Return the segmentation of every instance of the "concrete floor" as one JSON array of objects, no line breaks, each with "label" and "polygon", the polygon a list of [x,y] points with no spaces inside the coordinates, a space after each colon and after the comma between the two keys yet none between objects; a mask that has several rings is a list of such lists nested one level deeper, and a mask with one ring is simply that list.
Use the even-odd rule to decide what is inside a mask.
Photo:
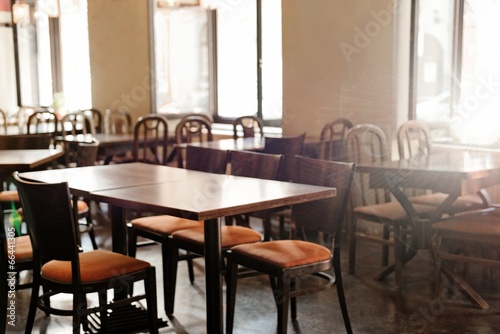
[{"label": "concrete floor", "polygon": [[[343,274],[346,296],[354,333],[500,333],[500,295],[490,282],[481,282],[480,275],[473,276],[472,284],[490,304],[489,310],[476,310],[459,292],[445,288],[441,293],[445,302],[433,299],[433,276],[432,265],[427,252],[421,251],[418,256],[404,267],[404,283],[402,289],[396,289],[393,274],[383,281],[376,281],[372,278],[380,268],[380,251],[378,246],[360,242],[356,275]],[[159,317],[168,321],[168,327],[162,328],[160,333],[205,333],[205,289],[202,259],[196,259],[196,280],[193,286],[189,282],[185,263],[180,263],[176,299],[175,317],[168,320],[163,310],[163,300],[160,250],[157,245],[139,248],[137,257],[147,260],[157,266],[158,300]],[[238,287],[234,333],[274,333],[276,329],[276,310],[267,277],[257,276],[239,280]],[[298,322],[289,324],[289,333],[345,333],[343,321],[341,316],[335,289],[316,294],[300,297],[298,301]],[[47,318],[38,310],[34,333],[62,334],[71,332],[71,319],[67,317],[53,316]],[[16,327],[9,326],[7,333],[15,333],[24,332],[30,290],[17,292],[16,307]],[[100,205],[101,210],[95,210],[98,224],[96,230],[100,247],[104,249],[110,249],[109,224],[105,214],[106,205]],[[66,305],[71,305],[71,299],[67,296],[60,296],[56,302]],[[88,238],[85,234],[82,239],[86,250],[91,248]],[[343,268],[347,268],[346,251],[342,254]]]}]

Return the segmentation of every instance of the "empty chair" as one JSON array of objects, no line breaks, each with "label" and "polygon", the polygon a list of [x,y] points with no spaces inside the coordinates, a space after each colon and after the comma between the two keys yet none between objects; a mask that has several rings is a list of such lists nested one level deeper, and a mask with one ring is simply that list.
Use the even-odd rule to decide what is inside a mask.
[{"label": "empty chair", "polygon": [[257,116],[252,115],[250,116],[243,116],[236,118],[233,122],[233,138],[236,139],[241,137],[243,138],[254,137],[258,136],[262,137],[264,136],[263,129],[264,126],[261,118]]},{"label": "empty chair", "polygon": [[175,131],[175,139],[176,147],[175,147],[177,158],[177,167],[184,168],[185,151],[186,143],[212,141],[213,139],[211,128],[211,122],[206,117],[190,115],[183,117],[177,125]]},{"label": "empty chair", "polygon": [[[323,200],[294,205],[292,209],[293,213],[292,236],[296,236],[296,230],[303,228],[324,233],[330,236],[332,241],[332,247],[325,247],[316,243],[296,239],[286,240],[279,240],[233,246],[227,254],[227,301],[226,332],[233,333],[235,301],[237,282],[238,265],[268,274],[278,311],[277,321],[278,333],[286,333],[288,321],[288,308],[291,303],[292,320],[296,320],[297,316],[296,297],[307,293],[320,291],[336,285],[339,302],[347,332],[352,334],[343,288],[340,255],[340,236],[344,219],[353,177],[354,164],[327,161],[301,157],[297,157],[297,165],[295,172],[294,182],[300,183],[333,187],[337,188],[337,197]],[[316,275],[326,279],[326,285],[322,285],[313,287],[307,286],[305,280],[298,284],[302,277],[307,275]],[[333,267],[335,277],[328,276],[325,272]]]},{"label": "empty chair", "polygon": [[[426,124],[415,120],[411,120],[404,123],[399,127],[397,135],[398,150],[400,159],[413,159],[417,160],[424,159],[431,153],[432,145],[431,134]],[[460,196],[457,199],[446,213],[451,214],[467,211],[475,210],[491,206],[491,200],[489,195],[484,188],[477,194],[471,194]],[[420,204],[431,205],[436,207],[442,204],[449,195],[443,193],[421,194],[419,195],[415,193],[410,199],[411,202]]]},{"label": "empty chair", "polygon": [[[410,216],[402,205],[397,201],[391,201],[390,193],[387,187],[372,189],[369,184],[369,176],[362,173],[357,173],[355,179],[355,187],[357,191],[353,191],[352,202],[352,216],[349,220],[348,232],[349,248],[349,273],[353,274],[355,270],[356,250],[356,239],[363,239],[381,244],[383,249],[382,256],[382,265],[387,265],[388,259],[389,246],[394,246],[394,253],[396,284],[401,286],[401,272],[403,251],[406,247],[404,238],[406,231],[412,228],[414,217]],[[350,129],[346,135],[345,144],[346,160],[358,164],[372,164],[388,160],[388,153],[386,138],[382,130],[378,126],[370,124],[360,124]],[[436,207],[425,205],[416,204],[412,206],[418,217],[429,217]],[[368,234],[364,229],[358,229],[358,225],[362,220],[371,224],[381,225],[382,233],[378,234]],[[381,279],[392,271],[392,266],[378,274],[376,278]]]},{"label": "empty chair", "polygon": [[141,116],[134,127],[134,145],[132,154],[133,158],[133,161],[165,165],[167,164],[168,134],[168,121],[165,116],[157,114],[151,114],[149,115]]},{"label": "empty chair", "polygon": [[70,135],[85,134],[95,135],[95,127],[93,122],[93,118],[85,113],[80,111],[70,113],[66,114],[60,121],[62,134],[64,136]]},{"label": "empty chair", "polygon": [[284,158],[279,174],[278,179],[284,181],[288,181],[292,180],[295,166],[295,155],[301,155],[305,137],[305,133],[295,136],[275,137],[265,137],[265,147],[262,153],[275,154],[283,154]]},{"label": "empty chair", "polygon": [[37,111],[30,115],[28,118],[26,126],[26,133],[30,134],[33,133],[50,133],[55,135],[59,129],[59,122],[56,114],[51,111],[45,110],[47,111]]},{"label": "empty chair", "polygon": [[124,109],[118,108],[120,109],[106,109],[104,116],[104,133],[115,134],[128,134],[132,133],[132,119],[130,113]]},{"label": "empty chair", "polygon": [[[147,216],[134,219],[128,224],[128,253],[131,257],[136,255],[137,241],[137,237],[143,237],[161,244],[162,250],[163,272],[165,311],[169,306],[170,295],[168,292],[171,287],[169,284],[167,270],[168,266],[167,261],[169,259],[171,248],[169,245],[171,241],[170,235],[178,230],[185,229],[203,227],[203,222],[190,220],[167,215],[157,215],[155,216]],[[228,152],[223,150],[219,150],[188,146],[186,158],[186,169],[222,174],[226,171],[227,158]],[[194,275],[192,259],[200,256],[199,255],[187,253],[176,256],[176,261],[187,260],[189,273],[190,282],[194,283]]]},{"label": "empty chair", "polygon": [[104,121],[103,116],[101,111],[95,108],[90,108],[81,110],[84,113],[88,114],[93,119],[95,131],[97,133],[103,133],[104,131]]},{"label": "empty chair", "polygon": [[[19,174],[15,172],[14,177],[21,199],[33,249],[33,286],[26,328],[26,333],[30,333],[33,327],[37,307],[48,313],[73,316],[73,333],[80,333],[81,324],[86,332],[90,329],[86,317],[90,314],[99,312],[100,332],[108,332],[108,318],[119,312],[118,306],[123,306],[140,299],[146,299],[149,329],[151,333],[158,333],[158,323],[156,307],[156,293],[155,268],[147,262],[116,253],[99,250],[80,252],[71,205],[68,183],[43,184],[30,182],[20,178]],[[107,300],[107,289],[129,289],[130,285],[138,281],[144,281],[145,294],[115,301],[110,305]],[[49,302],[50,297],[58,293],[68,293],[73,295],[73,307],[69,310],[54,309]],[[86,293],[98,292],[100,308],[87,308]],[[132,329],[133,324],[128,323],[126,329]],[[39,296],[40,285],[43,289],[43,294]],[[114,309],[111,314],[108,309]]]},{"label": "empty chair", "polygon": [[345,158],[343,150],[344,150],[344,142],[347,131],[353,127],[352,121],[344,118],[339,118],[328,122],[323,127],[320,136],[320,140],[318,148],[318,158],[324,160],[338,160],[343,161]]}]

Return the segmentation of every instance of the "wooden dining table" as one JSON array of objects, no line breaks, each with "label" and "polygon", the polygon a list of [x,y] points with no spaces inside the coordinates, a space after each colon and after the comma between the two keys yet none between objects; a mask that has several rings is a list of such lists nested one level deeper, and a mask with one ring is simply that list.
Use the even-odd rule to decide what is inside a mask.
[{"label": "wooden dining table", "polygon": [[0,191],[3,191],[3,180],[15,171],[19,171],[23,172],[45,167],[47,164],[64,155],[64,151],[60,149],[16,149],[14,150],[0,150]]},{"label": "wooden dining table", "polygon": [[[371,188],[388,188],[405,209],[411,220],[413,230],[411,242],[402,260],[402,264],[406,263],[414,257],[419,249],[428,249],[432,252],[431,228],[432,224],[442,219],[444,213],[448,212],[458,196],[477,193],[483,189],[500,184],[500,151],[475,150],[450,146],[433,150],[430,155],[406,160],[390,161],[375,163],[357,164],[357,173],[368,173]],[[412,204],[404,192],[404,188],[414,188],[425,189],[448,194],[447,198],[436,208],[428,220],[421,221],[412,208]],[[376,277],[382,278],[393,272],[395,267],[391,265]],[[460,290],[467,294],[468,288]]]},{"label": "wooden dining table", "polygon": [[41,182],[68,182],[71,194],[110,204],[112,226],[112,247],[115,252],[126,253],[126,241],[125,208],[167,214],[194,220],[203,220],[205,228],[205,256],[207,333],[223,333],[221,263],[220,217],[234,215],[332,197],[336,196],[336,189],[323,187],[226,175],[213,174],[177,168],[139,163],[108,165],[23,173],[22,177]]}]

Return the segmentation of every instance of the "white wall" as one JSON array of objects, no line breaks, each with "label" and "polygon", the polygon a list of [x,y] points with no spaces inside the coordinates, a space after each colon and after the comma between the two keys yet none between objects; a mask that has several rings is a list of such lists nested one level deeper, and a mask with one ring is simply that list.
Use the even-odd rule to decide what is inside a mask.
[{"label": "white wall", "polygon": [[397,108],[405,105],[398,101],[398,85],[406,85],[404,75],[397,69],[395,56],[404,57],[396,52],[396,34],[399,21],[397,17],[400,7],[391,0],[359,0],[355,1],[335,0],[283,0],[283,120],[282,125],[285,136],[306,131],[308,138],[317,138],[324,123],[332,118],[345,117],[356,123],[372,123],[381,126],[390,139],[398,125]]}]

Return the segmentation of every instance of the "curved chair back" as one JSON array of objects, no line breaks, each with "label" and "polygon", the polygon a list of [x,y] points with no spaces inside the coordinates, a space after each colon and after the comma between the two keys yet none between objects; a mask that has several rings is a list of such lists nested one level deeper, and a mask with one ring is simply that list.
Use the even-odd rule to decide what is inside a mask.
[{"label": "curved chair back", "polygon": [[184,166],[184,162],[185,148],[183,148],[183,144],[194,142],[198,142],[213,141],[213,136],[211,130],[211,125],[212,123],[202,116],[196,116],[192,115],[183,117],[177,125],[175,131],[175,137],[178,163],[178,167],[183,168]]},{"label": "curved chair back", "polygon": [[154,164],[167,165],[168,135],[168,121],[165,116],[158,114],[151,114],[149,115],[141,116],[138,120],[134,128],[134,147],[132,152],[134,161],[143,162]]},{"label": "curved chair back", "polygon": [[81,110],[82,112],[87,114],[93,119],[95,131],[97,133],[103,133],[104,128],[103,123],[103,117],[102,112],[95,108],[87,108],[89,109],[85,109]]},{"label": "curved chair back", "polygon": [[284,158],[283,154],[269,154],[247,151],[230,151],[230,157],[231,175],[249,177],[264,179],[275,180],[277,179],[280,168]]},{"label": "curved chair back", "polygon": [[265,137],[265,147],[262,153],[275,154],[284,154],[284,160],[281,166],[278,178],[278,180],[287,181],[292,180],[294,174],[295,162],[295,155],[302,155],[302,150],[305,138],[305,133],[296,136],[282,137]]},{"label": "curved chair back", "polygon": [[263,137],[263,122],[261,118],[251,115],[253,116],[243,116],[236,118],[233,122],[233,138],[236,139],[240,137],[246,138],[251,137],[255,137],[256,135],[260,135],[260,137]]},{"label": "curved chair back", "polygon": [[90,116],[85,113],[80,111],[70,113],[66,114],[60,121],[62,133],[63,136],[71,135],[84,134],[89,134],[94,135],[96,134],[93,120]]},{"label": "curved chair back", "polygon": [[223,150],[194,146],[187,146],[186,151],[186,169],[206,172],[220,174],[225,174],[226,172],[228,156],[228,150]]},{"label": "curved chair back", "polygon": [[353,124],[350,120],[343,118],[340,118],[332,120],[324,125],[321,132],[319,145],[318,150],[318,158],[324,160],[336,160],[345,161],[345,156],[343,151],[344,149],[344,143],[345,137],[349,129],[353,128]]},{"label": "curved chair back", "polygon": [[419,156],[428,156],[431,149],[431,134],[426,124],[420,121],[415,120],[411,120],[402,124],[399,128],[397,134],[398,151],[400,159],[407,159]]},{"label": "curved chair back", "polygon": [[7,119],[6,113],[1,109],[0,110],[0,128],[3,129],[3,134],[5,134],[6,136],[8,128]]},{"label": "curved chair back", "polygon": [[104,116],[104,133],[111,134],[128,134],[132,133],[132,119],[130,113],[124,109],[106,109]]}]

